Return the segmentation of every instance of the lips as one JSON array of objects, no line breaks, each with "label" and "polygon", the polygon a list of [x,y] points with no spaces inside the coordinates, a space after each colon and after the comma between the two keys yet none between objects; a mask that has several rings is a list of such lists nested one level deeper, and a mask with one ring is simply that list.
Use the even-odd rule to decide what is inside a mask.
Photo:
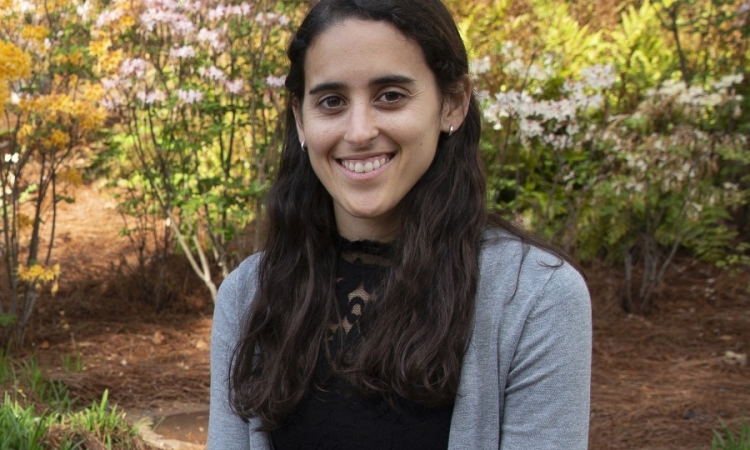
[{"label": "lips", "polygon": [[358,173],[366,173],[378,169],[386,164],[390,161],[391,157],[390,155],[380,155],[375,157],[364,159],[350,160],[352,159],[342,159],[338,161],[344,168],[351,172]]}]

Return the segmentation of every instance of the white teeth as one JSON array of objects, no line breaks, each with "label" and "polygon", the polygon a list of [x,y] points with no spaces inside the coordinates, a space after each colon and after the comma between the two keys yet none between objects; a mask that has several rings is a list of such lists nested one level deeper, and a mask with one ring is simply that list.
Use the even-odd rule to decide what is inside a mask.
[{"label": "white teeth", "polygon": [[356,162],[352,161],[342,161],[342,165],[350,171],[358,173],[366,173],[378,169],[386,164],[389,160],[389,158],[385,156],[369,161],[364,162],[360,161]]}]

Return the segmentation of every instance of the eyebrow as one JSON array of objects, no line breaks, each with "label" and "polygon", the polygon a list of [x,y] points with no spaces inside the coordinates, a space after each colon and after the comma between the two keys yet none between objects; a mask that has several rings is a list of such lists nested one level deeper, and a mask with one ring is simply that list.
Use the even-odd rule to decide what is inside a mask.
[{"label": "eyebrow", "polygon": [[[390,84],[414,84],[415,80],[409,77],[402,75],[388,75],[380,77],[374,79],[369,82],[369,86],[380,86]],[[325,82],[312,87],[308,93],[310,96],[323,91],[343,89],[345,87],[345,83],[337,82]]]}]

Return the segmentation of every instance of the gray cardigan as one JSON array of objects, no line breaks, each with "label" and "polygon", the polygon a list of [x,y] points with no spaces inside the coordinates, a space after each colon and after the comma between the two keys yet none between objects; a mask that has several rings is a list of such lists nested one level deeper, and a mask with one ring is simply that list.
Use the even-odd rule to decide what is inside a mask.
[{"label": "gray cardigan", "polygon": [[[501,231],[488,231],[480,256],[480,275],[471,340],[464,358],[460,382],[451,424],[449,450],[504,449],[549,449],[572,450],[586,449],[588,440],[592,330],[590,298],[583,278],[573,267],[542,250],[522,244],[515,238]],[[208,450],[270,450],[267,433],[253,431],[257,423],[246,424],[229,410],[227,398],[227,382],[230,356],[240,332],[239,324],[254,295],[259,255],[254,255],[243,262],[220,286],[215,308],[211,342],[211,387]]]}]

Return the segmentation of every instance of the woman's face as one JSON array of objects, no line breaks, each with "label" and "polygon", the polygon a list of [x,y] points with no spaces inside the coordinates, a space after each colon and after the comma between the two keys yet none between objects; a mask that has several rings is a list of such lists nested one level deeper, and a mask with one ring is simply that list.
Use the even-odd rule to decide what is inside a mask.
[{"label": "woman's face", "polygon": [[419,45],[386,22],[348,19],[330,27],[313,41],[306,54],[304,100],[294,105],[298,131],[307,148],[312,168],[333,199],[335,215],[339,233],[349,239],[391,240],[398,231],[400,202],[428,169],[434,158],[440,133],[459,126],[464,116],[448,97],[442,95]]}]

